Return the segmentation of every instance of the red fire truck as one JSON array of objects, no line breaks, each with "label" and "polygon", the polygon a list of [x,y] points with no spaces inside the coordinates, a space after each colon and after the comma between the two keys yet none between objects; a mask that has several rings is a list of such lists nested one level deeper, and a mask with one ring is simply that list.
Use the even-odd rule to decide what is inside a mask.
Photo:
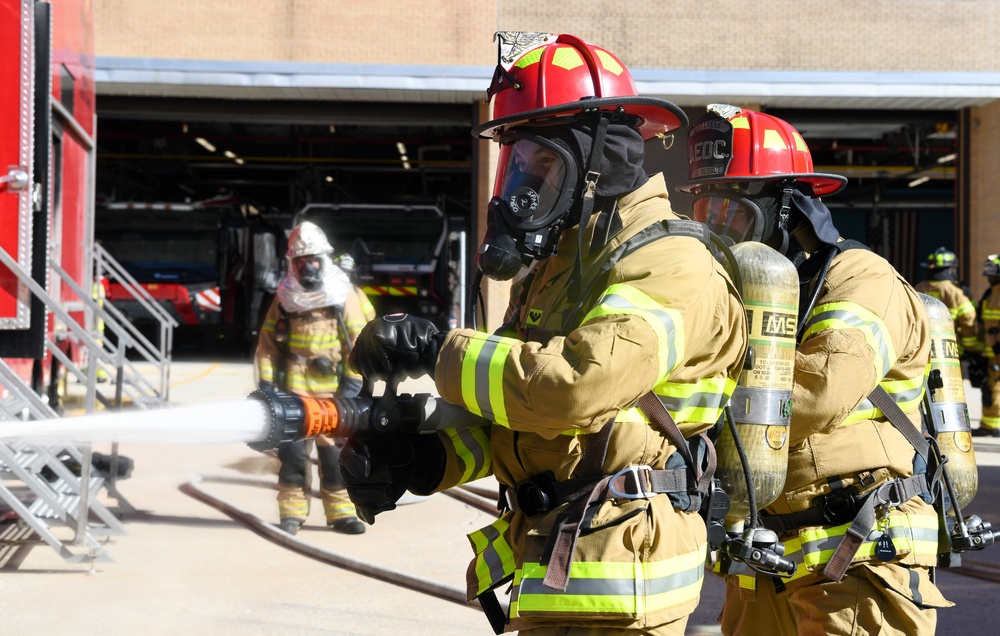
[{"label": "red fire truck", "polygon": [[[93,179],[95,166],[95,96],[91,6],[87,0],[62,0],[52,3],[29,0],[0,0],[0,151],[0,343],[0,356],[8,369],[40,392],[47,379],[52,353],[45,341],[61,340],[55,331],[64,329],[32,288],[36,286],[64,307],[69,319],[84,324],[84,306],[79,300],[78,290],[91,291],[92,285]],[[73,355],[68,340],[61,341],[65,351]],[[0,399],[7,391],[0,387]]]},{"label": "red fire truck", "polygon": [[[257,215],[253,208],[230,197],[222,197],[191,203],[106,202],[97,205],[95,239],[177,324],[175,344],[206,350],[221,346],[231,351],[246,351],[255,343],[265,296],[274,292],[280,275],[280,244],[284,237],[282,228]],[[154,338],[158,320],[120,280],[108,284],[107,299],[136,327]]]}]

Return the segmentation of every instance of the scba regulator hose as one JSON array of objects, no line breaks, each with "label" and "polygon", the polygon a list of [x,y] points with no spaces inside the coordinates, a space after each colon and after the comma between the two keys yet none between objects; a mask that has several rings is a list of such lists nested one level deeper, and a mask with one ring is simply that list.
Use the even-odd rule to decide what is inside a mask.
[{"label": "scba regulator hose", "polygon": [[458,604],[471,609],[481,610],[477,602],[467,603],[465,591],[418,578],[405,573],[348,557],[323,549],[288,534],[275,527],[256,516],[222,499],[208,493],[201,484],[207,480],[200,474],[192,477],[178,488],[182,492],[222,512],[231,518],[244,524],[258,534],[296,552],[320,561],[352,572]]}]

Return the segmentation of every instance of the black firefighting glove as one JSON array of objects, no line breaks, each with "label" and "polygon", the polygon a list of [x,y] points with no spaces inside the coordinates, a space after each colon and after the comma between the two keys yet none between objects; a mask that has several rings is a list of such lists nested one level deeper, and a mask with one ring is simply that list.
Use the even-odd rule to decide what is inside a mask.
[{"label": "black firefighting glove", "polygon": [[345,377],[341,382],[336,393],[338,397],[349,398],[355,397],[359,395],[363,387],[363,383],[361,379],[353,377]]},{"label": "black firefighting glove", "polygon": [[415,378],[425,374],[433,375],[437,354],[444,336],[431,321],[404,314],[392,314],[371,320],[360,333],[350,356],[350,366],[366,378],[373,380],[385,380],[402,375]]},{"label": "black firefighting glove", "polygon": [[336,369],[332,361],[327,357],[320,356],[309,360],[308,367],[317,374],[323,376],[331,376],[335,374]]},{"label": "black firefighting glove", "polygon": [[373,524],[376,515],[396,508],[396,503],[407,490],[420,495],[430,494],[440,482],[444,473],[446,457],[443,446],[436,436],[405,433],[362,433],[348,439],[340,454],[340,467],[348,493],[357,510],[358,517],[369,524]]}]

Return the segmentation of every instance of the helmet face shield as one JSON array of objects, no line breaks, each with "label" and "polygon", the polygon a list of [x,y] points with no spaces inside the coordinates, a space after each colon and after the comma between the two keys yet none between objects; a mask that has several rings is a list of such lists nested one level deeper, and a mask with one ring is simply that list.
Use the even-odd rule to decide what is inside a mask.
[{"label": "helmet face shield", "polygon": [[693,202],[693,220],[706,224],[716,235],[731,239],[735,243],[747,241],[760,241],[763,229],[763,211],[755,202],[742,196],[737,192],[712,190],[696,196]]},{"label": "helmet face shield", "polygon": [[577,183],[576,162],[570,153],[562,146],[539,136],[521,132],[513,131],[503,135],[497,175],[497,185],[495,196],[504,201],[501,209],[507,223],[515,231],[532,232],[549,226],[561,219],[569,209]]}]

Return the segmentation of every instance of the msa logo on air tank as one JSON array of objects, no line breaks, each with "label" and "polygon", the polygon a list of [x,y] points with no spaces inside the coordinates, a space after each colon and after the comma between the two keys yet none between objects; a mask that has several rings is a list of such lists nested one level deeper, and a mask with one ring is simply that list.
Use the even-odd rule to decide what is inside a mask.
[{"label": "msa logo on air tank", "polygon": [[781,313],[769,311],[763,311],[761,330],[762,335],[770,337],[781,337],[794,338],[796,333],[796,315],[788,313]]},{"label": "msa logo on air tank", "polygon": [[959,346],[955,340],[940,340],[940,345],[938,340],[932,338],[931,343],[931,351],[930,355],[931,359],[940,358],[954,359],[956,360],[960,358],[959,351]]}]

